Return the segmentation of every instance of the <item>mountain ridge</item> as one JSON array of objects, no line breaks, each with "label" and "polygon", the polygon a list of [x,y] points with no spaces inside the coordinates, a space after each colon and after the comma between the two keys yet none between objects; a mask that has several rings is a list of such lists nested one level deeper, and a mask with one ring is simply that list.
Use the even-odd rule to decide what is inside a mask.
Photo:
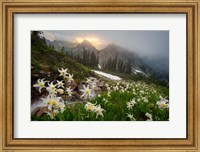
[{"label": "mountain ridge", "polygon": [[[80,57],[83,61],[85,59],[83,55],[88,56],[89,60],[93,57],[97,60],[98,57],[98,63],[102,68],[103,69],[107,69],[124,73],[129,73],[133,75],[139,75],[147,77],[152,76],[154,76],[160,79],[163,79],[168,81],[168,75],[165,74],[167,73],[159,73],[159,69],[157,71],[150,66],[150,63],[148,66],[148,62],[144,62],[144,60],[135,52],[123,47],[119,46],[118,44],[112,43],[109,44],[102,49],[96,49],[96,48],[92,43],[85,39],[85,40],[80,43],[76,44],[76,46],[72,47],[66,46],[65,44],[65,48],[64,51],[67,55],[76,60],[80,60]],[[92,63],[96,64],[92,67],[98,67],[96,60],[95,62],[93,61]],[[88,66],[90,66],[91,62],[89,62],[88,61]],[[59,51],[57,47],[55,49]]]}]

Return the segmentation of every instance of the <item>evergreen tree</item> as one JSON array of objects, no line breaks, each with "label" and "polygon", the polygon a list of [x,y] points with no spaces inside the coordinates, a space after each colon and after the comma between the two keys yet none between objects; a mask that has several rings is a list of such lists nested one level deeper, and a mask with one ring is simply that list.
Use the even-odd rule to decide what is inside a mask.
[{"label": "evergreen tree", "polygon": [[126,73],[130,74],[131,72],[132,67],[130,61],[126,64]]},{"label": "evergreen tree", "polygon": [[110,56],[106,65],[106,69],[111,69],[111,64],[112,60]]},{"label": "evergreen tree", "polygon": [[96,59],[96,66],[98,66],[99,62],[99,56],[97,56]]},{"label": "evergreen tree", "polygon": [[92,67],[96,67],[96,57],[94,53],[94,51],[93,51],[90,56],[90,66]]},{"label": "evergreen tree", "polygon": [[61,50],[61,52],[64,56],[64,49],[65,51],[64,45]]}]

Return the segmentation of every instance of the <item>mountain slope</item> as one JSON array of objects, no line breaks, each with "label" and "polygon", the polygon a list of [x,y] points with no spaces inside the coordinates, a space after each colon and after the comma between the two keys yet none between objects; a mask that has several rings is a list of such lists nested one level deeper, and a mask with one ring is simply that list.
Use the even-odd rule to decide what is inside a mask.
[{"label": "mountain slope", "polygon": [[38,77],[41,75],[44,75],[41,73],[50,73],[50,77],[47,79],[51,79],[53,80],[55,79],[55,75],[59,75],[58,68],[68,68],[68,70],[69,72],[74,74],[74,78],[78,80],[81,80],[89,76],[96,75],[92,71],[81,64],[69,58],[61,53],[57,51],[56,51],[47,45],[45,39],[43,38],[38,37],[38,35],[36,34],[32,34],[31,37],[31,61],[33,81],[35,75],[39,72],[39,76]]},{"label": "mountain slope", "polygon": [[[132,52],[127,49],[121,47],[117,45],[112,43],[113,44],[110,44],[106,47],[100,51],[99,56],[99,64],[103,67],[105,67],[106,64],[109,64],[109,59],[114,60],[116,60],[116,65],[115,70],[120,71],[121,66],[129,66],[129,70],[130,74],[141,74],[148,75],[149,73],[150,72],[145,69],[149,69],[150,70],[148,66],[146,65],[145,64],[140,57],[133,52]],[[124,73],[125,71],[126,73],[128,67],[125,67]],[[123,72],[122,70],[121,72]],[[139,71],[141,72],[138,72]]]},{"label": "mountain slope", "polygon": [[165,72],[161,69],[155,68],[156,66],[149,62],[144,58],[144,59],[138,56],[134,51],[130,50],[127,49],[117,45],[117,44],[112,43],[108,45],[104,48],[100,50],[96,49],[89,41],[85,40],[81,43],[77,44],[76,43],[64,42],[59,41],[59,47],[56,46],[58,46],[57,41],[55,41],[48,45],[56,45],[55,49],[60,52],[61,47],[63,44],[64,50],[64,54],[67,54],[68,57],[73,59],[84,65],[90,66],[90,67],[94,68],[101,67],[101,70],[109,70],[115,72],[125,73],[130,74],[133,76],[137,75],[138,76],[151,77],[155,77],[156,79],[169,81],[168,80],[168,76],[169,78],[168,72]]}]

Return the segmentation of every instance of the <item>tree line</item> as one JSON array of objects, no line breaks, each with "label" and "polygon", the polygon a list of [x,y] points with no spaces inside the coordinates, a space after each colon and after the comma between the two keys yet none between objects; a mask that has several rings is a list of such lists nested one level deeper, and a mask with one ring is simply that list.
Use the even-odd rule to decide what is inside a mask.
[{"label": "tree line", "polygon": [[71,52],[66,52],[66,55],[72,59],[75,60],[84,65],[89,66],[93,68],[97,68],[99,63],[99,56],[97,55],[95,55],[94,51],[91,52],[85,49],[84,50],[82,55],[80,54],[75,55]]},{"label": "tree line", "polygon": [[130,61],[126,62],[125,63],[122,59],[118,58],[118,55],[116,54],[115,58],[113,58],[109,57],[108,61],[104,62],[103,65],[103,69],[105,69],[110,70],[115,72],[126,73],[131,74],[132,65],[131,65]]}]

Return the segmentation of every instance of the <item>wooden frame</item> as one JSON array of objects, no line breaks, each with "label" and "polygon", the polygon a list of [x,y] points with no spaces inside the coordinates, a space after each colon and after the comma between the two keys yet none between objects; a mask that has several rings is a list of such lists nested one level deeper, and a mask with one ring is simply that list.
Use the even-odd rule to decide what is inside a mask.
[{"label": "wooden frame", "polygon": [[[200,151],[200,130],[199,132],[200,121],[199,117],[200,113],[200,91],[199,89],[200,83],[199,79],[200,75],[199,65],[200,67],[199,38],[200,38],[198,33],[200,26],[199,21],[200,5],[200,1],[196,0],[141,0],[124,0],[126,1],[118,0],[119,1],[110,0],[106,1],[102,0],[80,0],[67,1],[63,0],[34,0],[30,1],[26,0],[4,0],[0,2],[1,12],[1,19],[0,34],[1,32],[0,43],[1,48],[0,55],[1,62],[0,67],[0,121],[0,138],[1,142],[0,150],[29,151],[37,150],[39,151],[43,150],[52,151],[56,150],[71,151],[85,151],[92,150],[90,151],[115,150],[128,151],[132,150],[147,151]],[[14,14],[19,13],[74,13],[150,13],[183,13],[187,15],[187,66],[188,70],[187,81],[187,94],[188,98],[187,107],[187,139],[162,139],[158,140],[154,139],[122,140],[97,140],[99,139],[91,140],[83,140],[41,139],[33,140],[35,139],[14,139],[13,136],[13,38],[13,18]]]}]

